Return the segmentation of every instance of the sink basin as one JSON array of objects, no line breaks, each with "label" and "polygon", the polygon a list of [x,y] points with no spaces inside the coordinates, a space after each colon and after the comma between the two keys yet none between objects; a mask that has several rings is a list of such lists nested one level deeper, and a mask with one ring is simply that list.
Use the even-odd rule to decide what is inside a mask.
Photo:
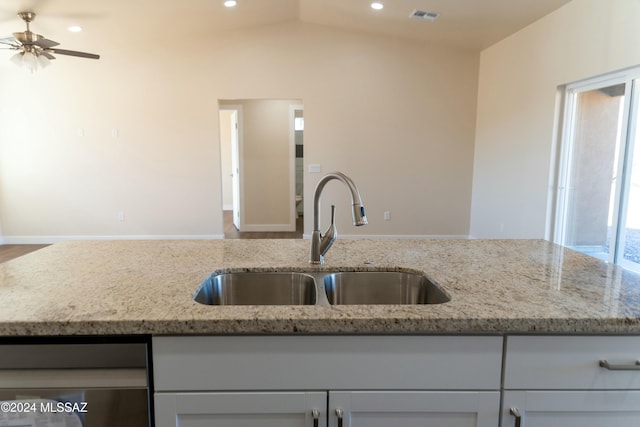
[{"label": "sink basin", "polygon": [[316,305],[317,295],[315,281],[313,277],[307,274],[291,272],[242,272],[240,273],[226,273],[212,275],[200,286],[194,295],[194,300],[199,303],[211,305]]},{"label": "sink basin", "polygon": [[327,275],[324,279],[324,286],[329,303],[335,305],[346,304],[436,304],[448,302],[451,298],[424,275],[404,272],[384,272],[375,271],[371,272],[339,272]]},{"label": "sink basin", "polygon": [[196,302],[209,305],[346,305],[379,304],[397,305],[438,304],[450,301],[450,297],[437,285],[429,280],[425,275],[420,273],[389,271],[346,271],[340,272],[328,271],[292,272],[255,272],[249,271],[213,274],[200,285],[192,297]]}]

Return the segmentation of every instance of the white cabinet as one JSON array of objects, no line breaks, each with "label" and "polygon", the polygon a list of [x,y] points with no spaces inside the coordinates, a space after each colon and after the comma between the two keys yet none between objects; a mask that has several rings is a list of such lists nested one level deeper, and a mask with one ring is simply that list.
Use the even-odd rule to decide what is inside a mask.
[{"label": "white cabinet", "polygon": [[396,391],[329,391],[328,427],[341,427],[337,413],[343,415],[343,427],[496,427],[498,421],[497,410],[500,398],[499,392],[492,392]]},{"label": "white cabinet", "polygon": [[593,427],[616,426],[630,426],[637,425],[640,415],[640,391],[522,391],[506,390],[504,394],[503,427],[512,427],[518,425],[515,416],[509,412],[511,408],[517,408],[521,416],[520,427]]},{"label": "white cabinet", "polygon": [[429,392],[407,391],[330,391],[326,392],[230,392],[156,393],[156,426],[201,427],[385,427],[497,427],[499,398],[499,392]]},{"label": "white cabinet", "polygon": [[640,343],[640,336],[507,336],[503,362],[503,337],[492,336],[229,336],[225,337],[160,337],[153,340],[156,426],[161,427],[268,427],[272,426],[301,427],[523,427],[598,427],[614,425],[635,425],[640,418]]},{"label": "white cabinet", "polygon": [[282,426],[329,427],[496,427],[499,419],[502,338],[495,336],[262,336],[258,337],[160,337],[153,340],[156,418],[156,427],[198,427],[203,426],[226,427]]},{"label": "white cabinet", "polygon": [[589,427],[635,425],[640,418],[640,371],[636,362],[640,357],[640,337],[598,336],[508,336],[507,340],[504,379],[502,426],[541,427],[561,426],[566,427]]},{"label": "white cabinet", "polygon": [[155,397],[156,413],[156,426],[203,427],[315,427],[313,414],[317,414],[317,426],[326,425],[326,409],[327,405],[326,392],[252,392],[218,393],[192,392],[194,393],[157,393]]},{"label": "white cabinet", "polygon": [[499,390],[502,361],[502,336],[379,336],[211,336],[155,337],[153,341],[154,381],[155,389],[165,391],[191,391],[306,390],[374,390],[378,389],[409,390]]}]

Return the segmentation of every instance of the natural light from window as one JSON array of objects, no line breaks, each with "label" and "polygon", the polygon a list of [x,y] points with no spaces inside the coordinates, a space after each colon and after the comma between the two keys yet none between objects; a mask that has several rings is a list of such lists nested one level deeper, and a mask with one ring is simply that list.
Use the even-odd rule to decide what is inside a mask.
[{"label": "natural light from window", "polygon": [[640,70],[634,70],[613,75],[608,79],[598,78],[567,87],[563,137],[557,191],[556,227],[554,241],[606,261],[616,263],[633,270],[640,271],[640,165],[640,146],[637,128],[640,114],[636,92],[640,90],[636,78],[640,76]]}]

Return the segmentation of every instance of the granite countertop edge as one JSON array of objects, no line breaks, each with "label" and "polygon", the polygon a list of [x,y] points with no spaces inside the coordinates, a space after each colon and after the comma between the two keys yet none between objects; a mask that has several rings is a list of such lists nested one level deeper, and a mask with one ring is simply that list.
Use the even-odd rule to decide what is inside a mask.
[{"label": "granite countertop edge", "polygon": [[351,321],[333,322],[329,325],[321,320],[295,322],[286,320],[269,320],[206,322],[200,321],[169,321],[151,322],[142,320],[125,322],[117,321],[91,322],[49,322],[35,323],[31,322],[5,323],[0,326],[0,337],[93,336],[119,336],[142,335],[162,336],[225,335],[498,335],[543,334],[556,335],[560,334],[581,335],[640,335],[640,321],[633,319],[626,321],[613,321],[586,319],[581,320],[569,319],[518,319],[507,324],[501,319],[483,319],[475,322],[439,320],[432,320],[418,324],[411,322],[394,321],[389,324],[380,319],[357,322]]}]

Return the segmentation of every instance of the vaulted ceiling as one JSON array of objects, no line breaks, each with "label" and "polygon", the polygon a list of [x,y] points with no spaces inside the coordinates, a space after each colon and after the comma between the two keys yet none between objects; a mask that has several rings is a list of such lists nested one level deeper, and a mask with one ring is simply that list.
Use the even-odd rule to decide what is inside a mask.
[{"label": "vaulted ceiling", "polygon": [[[0,38],[10,36],[15,31],[24,31],[24,24],[15,14],[20,11],[33,11],[38,15],[32,26],[33,31],[62,43],[64,48],[90,49],[85,40],[100,38],[102,45],[112,39],[126,39],[135,44],[136,37],[162,40],[167,38],[182,39],[188,44],[190,37],[283,22],[299,21],[382,35],[404,38],[413,41],[474,49],[484,49],[566,4],[571,0],[382,0],[385,9],[373,10],[370,6],[371,0],[239,0],[235,8],[225,8],[221,0],[3,0],[0,4]],[[435,22],[420,21],[408,17],[415,9],[441,14]],[[79,34],[69,34],[65,28],[73,24],[81,25],[85,31]]]}]

